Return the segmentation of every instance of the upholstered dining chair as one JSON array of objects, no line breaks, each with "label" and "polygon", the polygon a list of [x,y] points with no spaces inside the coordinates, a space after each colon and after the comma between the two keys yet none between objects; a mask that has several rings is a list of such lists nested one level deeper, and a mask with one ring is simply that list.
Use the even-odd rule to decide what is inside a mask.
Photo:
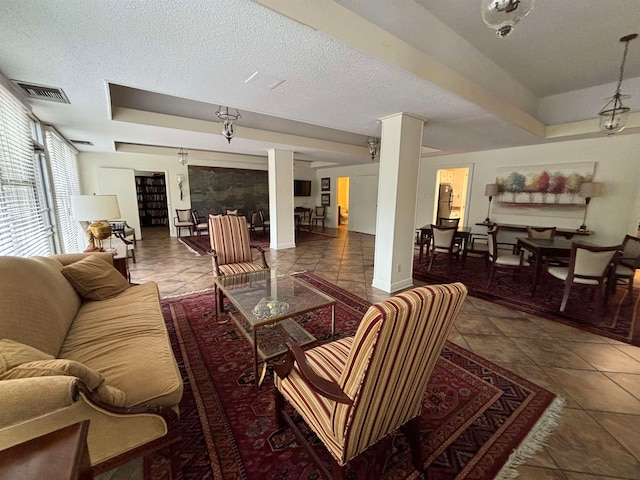
[{"label": "upholstered dining chair", "polygon": [[556,234],[556,227],[541,227],[527,226],[527,232],[528,238],[533,239],[554,239]]},{"label": "upholstered dining chair", "polygon": [[319,222],[321,222],[323,231],[324,231],[325,226],[326,210],[326,206],[315,206],[314,220],[314,224],[317,228]]},{"label": "upholstered dining chair", "polygon": [[438,220],[438,225],[452,227],[456,227],[456,229],[459,225],[460,218],[451,218],[439,217]]},{"label": "upholstered dining chair", "polygon": [[[280,426],[288,425],[327,478],[343,479],[348,462],[387,435],[402,427],[408,436],[414,468],[423,472],[419,441],[419,418],[424,393],[429,379],[467,293],[466,287],[460,282],[446,285],[431,285],[412,289],[370,306],[362,319],[354,336],[330,342],[306,351],[292,343],[283,362],[275,367],[275,400],[277,420]],[[296,410],[325,446],[331,455],[331,468],[325,464],[285,409],[285,400]]]},{"label": "upholstered dining chair", "polygon": [[201,218],[196,210],[192,210],[192,217],[194,224],[193,228],[196,232],[196,236],[200,236],[202,232],[208,232],[208,223],[205,219]]},{"label": "upholstered dining chair", "polygon": [[270,221],[267,216],[264,210],[262,208],[258,211],[261,223],[263,227],[264,232],[266,233],[269,231],[270,225]]},{"label": "upholstered dining chair", "polygon": [[489,250],[490,271],[489,278],[486,287],[489,288],[493,281],[495,275],[498,271],[502,272],[506,271],[516,274],[524,267],[530,267],[529,261],[523,258],[523,252],[515,253],[515,245],[507,243],[497,242],[499,227],[495,226],[489,230],[487,238]]},{"label": "upholstered dining chair", "polygon": [[597,246],[581,244],[574,242],[571,247],[571,252],[568,267],[557,266],[549,267],[547,271],[551,276],[564,282],[565,286],[560,311],[564,313],[572,286],[576,284],[596,287],[598,306],[602,300],[606,300],[605,293],[605,284],[610,274],[609,269],[614,268],[623,245],[607,246]]},{"label": "upholstered dining chair", "polygon": [[454,226],[447,226],[433,225],[432,223],[431,228],[432,234],[430,254],[430,260],[428,268],[429,272],[432,269],[433,263],[437,254],[447,254],[449,263],[448,267],[450,272],[453,259],[455,257],[457,262],[459,258],[460,247],[455,244],[455,234],[458,228]]},{"label": "upholstered dining chair", "polygon": [[226,209],[225,212],[226,215],[235,215],[235,216],[239,215],[239,210],[237,209]]},{"label": "upholstered dining chair", "polygon": [[187,228],[191,236],[193,233],[193,229],[195,225],[192,215],[192,209],[176,209],[176,216],[174,219],[174,225],[177,229],[177,236],[180,237],[181,235],[181,231],[183,228]]},{"label": "upholstered dining chair", "polygon": [[[214,277],[217,277],[239,273],[263,270],[269,268],[265,256],[265,251],[259,246],[250,244],[248,225],[244,216],[226,215],[209,215],[209,234]],[[222,292],[215,286],[214,290],[218,300],[218,309],[222,310],[223,301]],[[261,264],[253,263],[252,249],[257,250],[261,255]]]},{"label": "upholstered dining chair", "polygon": [[299,217],[297,225],[297,229],[303,229],[307,230],[311,232],[314,221],[315,215],[315,209],[306,209]]},{"label": "upholstered dining chair", "polygon": [[631,299],[633,292],[633,287],[635,272],[640,266],[640,238],[629,235],[625,235],[622,245],[620,258],[613,271],[611,285],[611,292],[615,289],[616,285],[621,281],[626,283],[628,287],[628,292]]},{"label": "upholstered dining chair", "polygon": [[471,233],[466,243],[462,256],[462,264],[465,265],[467,256],[484,258],[485,262],[485,267],[489,267],[489,254],[488,235],[481,233]]}]

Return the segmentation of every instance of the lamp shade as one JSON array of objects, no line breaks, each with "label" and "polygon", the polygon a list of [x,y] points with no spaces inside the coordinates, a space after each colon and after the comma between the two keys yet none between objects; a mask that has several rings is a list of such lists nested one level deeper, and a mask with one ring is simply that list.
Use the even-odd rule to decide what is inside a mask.
[{"label": "lamp shade", "polygon": [[580,186],[578,196],[591,198],[592,197],[597,197],[601,195],[601,189],[602,183],[587,182],[583,182]]},{"label": "lamp shade", "polygon": [[74,219],[80,221],[86,221],[116,219],[121,217],[118,200],[116,195],[77,195],[71,197],[71,206]]},{"label": "lamp shade", "polygon": [[484,195],[487,196],[494,196],[498,195],[499,191],[499,188],[497,184],[488,184],[485,186],[485,190]]}]

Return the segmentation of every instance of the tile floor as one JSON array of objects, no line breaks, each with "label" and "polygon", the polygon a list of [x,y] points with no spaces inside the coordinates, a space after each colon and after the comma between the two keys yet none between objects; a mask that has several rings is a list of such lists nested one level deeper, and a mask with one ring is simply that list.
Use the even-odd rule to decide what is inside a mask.
[{"label": "tile floor", "polygon": [[[640,348],[584,332],[558,323],[489,303],[473,297],[468,297],[450,340],[564,397],[566,401],[560,424],[541,451],[518,469],[521,479],[579,480],[640,479]],[[309,270],[372,302],[387,298],[388,294],[372,287],[374,248],[374,236],[327,228],[325,233],[334,236],[331,240],[303,243],[294,249],[267,251],[267,258],[270,265],[286,272]],[[157,227],[143,230],[144,239],[136,247],[136,264],[130,263],[132,281],[138,283],[152,280],[157,282],[162,296],[177,295],[212,287],[211,258],[193,255],[178,239],[168,237],[168,230]],[[133,478],[126,475],[108,478]]]}]

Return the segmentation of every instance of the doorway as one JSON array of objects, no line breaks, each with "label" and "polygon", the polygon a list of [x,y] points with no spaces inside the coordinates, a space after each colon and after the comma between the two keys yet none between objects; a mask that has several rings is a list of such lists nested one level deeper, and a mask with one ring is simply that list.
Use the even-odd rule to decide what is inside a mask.
[{"label": "doorway", "polygon": [[338,228],[348,228],[349,210],[349,177],[338,177],[337,180],[337,218],[337,222]]},{"label": "doorway", "polygon": [[464,226],[466,215],[467,191],[469,176],[469,167],[456,168],[440,169],[437,172],[434,206],[433,223],[437,223],[439,218],[460,218],[459,226]]}]

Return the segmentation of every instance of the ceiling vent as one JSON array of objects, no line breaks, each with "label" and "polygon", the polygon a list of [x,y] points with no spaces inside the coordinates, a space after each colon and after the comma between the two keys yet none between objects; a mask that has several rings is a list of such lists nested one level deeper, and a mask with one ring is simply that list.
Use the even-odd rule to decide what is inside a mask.
[{"label": "ceiling vent", "polygon": [[63,103],[70,103],[67,97],[61,88],[59,88],[13,80],[11,81],[18,87],[30,98],[38,99]]},{"label": "ceiling vent", "polygon": [[69,141],[75,145],[92,146],[94,145],[91,141],[81,140],[71,140]]}]

